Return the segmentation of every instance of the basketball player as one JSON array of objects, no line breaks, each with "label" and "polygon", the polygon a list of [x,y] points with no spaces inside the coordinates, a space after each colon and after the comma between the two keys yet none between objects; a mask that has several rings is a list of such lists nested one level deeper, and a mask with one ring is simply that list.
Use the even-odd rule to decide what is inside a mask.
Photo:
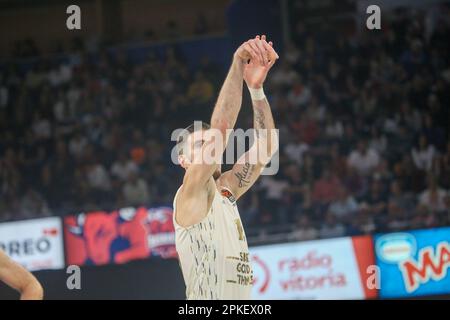
[{"label": "basketball player", "polygon": [[21,300],[43,300],[43,290],[40,284],[36,278],[28,271],[20,265],[11,259],[0,249],[0,280],[6,283],[7,285],[20,292],[21,296],[20,297]]},{"label": "basketball player", "polygon": [[[278,148],[277,139],[268,139],[268,131],[275,128],[271,110],[263,90],[263,84],[268,72],[279,57],[263,34],[243,43],[234,54],[232,64],[221,89],[212,115],[210,125],[203,124],[199,131],[193,125],[186,129],[191,133],[178,139],[178,161],[185,170],[184,179],[174,198],[174,221],[176,237],[176,246],[185,283],[187,299],[250,299],[253,274],[249,259],[248,246],[236,202],[255,182]],[[230,171],[221,173],[221,161],[228,137],[227,129],[233,129],[241,107],[244,79],[251,94],[254,114],[254,129],[268,129],[265,133],[261,130],[255,134],[255,141],[248,151],[242,156]],[[212,155],[215,161],[209,162],[203,160],[214,143]],[[267,152],[255,157],[258,147],[263,145]],[[208,135],[211,131],[220,133],[219,137]],[[252,162],[246,159],[258,159]],[[217,143],[216,139],[223,139]]]}]

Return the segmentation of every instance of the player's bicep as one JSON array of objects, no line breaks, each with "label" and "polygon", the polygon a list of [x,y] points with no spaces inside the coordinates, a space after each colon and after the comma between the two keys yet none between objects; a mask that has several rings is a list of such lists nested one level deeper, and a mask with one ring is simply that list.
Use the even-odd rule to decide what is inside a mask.
[{"label": "player's bicep", "polygon": [[186,228],[199,222],[205,217],[208,209],[207,206],[208,200],[209,186],[201,187],[199,186],[194,194],[187,190],[183,184],[176,200],[176,208],[174,212],[176,222],[179,225]]},{"label": "player's bicep", "polygon": [[[226,140],[220,131],[216,129],[211,129],[203,132],[203,140],[200,140],[194,143],[193,150],[190,152],[194,155],[191,163],[186,171],[183,182],[184,188],[190,190],[191,193],[195,192],[200,187],[206,185],[209,179],[217,169],[217,165],[221,162],[222,155],[224,151]],[[195,144],[199,144],[200,148],[199,152],[194,152],[194,149],[199,147]]]}]

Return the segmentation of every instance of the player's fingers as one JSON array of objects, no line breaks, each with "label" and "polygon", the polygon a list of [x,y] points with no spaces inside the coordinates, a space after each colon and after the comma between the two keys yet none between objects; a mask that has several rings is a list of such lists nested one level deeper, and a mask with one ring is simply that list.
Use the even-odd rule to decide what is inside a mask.
[{"label": "player's fingers", "polygon": [[263,65],[266,66],[268,65],[268,60],[269,60],[267,56],[266,50],[263,44],[264,41],[261,40],[258,35],[257,39],[255,39],[255,42],[261,54],[263,62]]},{"label": "player's fingers", "polygon": [[258,54],[257,53],[252,47],[249,42],[246,42],[244,45],[245,52],[246,50],[253,60],[254,59],[258,60],[260,59]]},{"label": "player's fingers", "polygon": [[[270,61],[278,59],[279,57],[275,50],[274,49],[270,44],[272,42],[268,43],[265,41],[263,41],[263,44],[268,53]],[[272,44],[273,46],[273,43]]]},{"label": "player's fingers", "polygon": [[262,42],[265,48],[268,52],[269,56],[269,60],[271,60],[278,59],[279,57],[275,50],[273,48],[273,42],[271,41],[267,42],[266,39],[265,34]]},{"label": "player's fingers", "polygon": [[264,66],[266,65],[265,60],[265,50],[263,50],[261,49],[261,45],[258,43],[259,39],[255,39],[253,42],[254,49],[255,47],[257,51],[260,58],[260,62],[262,66]]},{"label": "player's fingers", "polygon": [[266,40],[262,40],[261,42],[265,50],[268,50],[266,51],[270,52],[274,50],[272,46],[269,45]]},{"label": "player's fingers", "polygon": [[255,39],[253,39],[248,42],[249,45],[252,49],[255,54],[256,58],[261,65],[263,65],[262,55],[259,49],[254,40]]},{"label": "player's fingers", "polygon": [[263,50],[261,50],[261,46],[259,44],[260,40],[260,36],[258,34],[253,41],[261,58],[261,62],[260,62],[263,66],[267,65],[265,55],[265,51]]}]

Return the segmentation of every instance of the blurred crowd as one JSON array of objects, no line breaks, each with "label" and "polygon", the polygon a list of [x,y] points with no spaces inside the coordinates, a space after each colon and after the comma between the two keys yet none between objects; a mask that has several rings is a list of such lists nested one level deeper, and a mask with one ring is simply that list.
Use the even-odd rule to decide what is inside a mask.
[{"label": "blurred crowd", "polygon": [[[383,30],[366,31],[350,36],[328,29],[311,31],[301,22],[295,25],[291,43],[285,44],[278,64],[273,68],[265,86],[280,133],[280,169],[277,175],[262,177],[240,202],[240,212],[250,234],[288,231],[290,239],[303,240],[419,228],[428,228],[450,224],[450,141],[449,120],[450,89],[449,11],[420,11],[398,10],[383,21]],[[0,221],[14,220],[142,205],[171,205],[174,195],[182,180],[183,170],[171,162],[171,131],[188,126],[194,119],[208,120],[226,70],[204,57],[197,68],[190,68],[177,46],[168,46],[163,55],[151,52],[142,64],[131,61],[124,50],[111,55],[104,49],[92,57],[79,50],[62,63],[43,58],[25,72],[14,63],[3,65],[0,79]],[[246,128],[253,126],[250,103],[247,93],[239,125]]]}]

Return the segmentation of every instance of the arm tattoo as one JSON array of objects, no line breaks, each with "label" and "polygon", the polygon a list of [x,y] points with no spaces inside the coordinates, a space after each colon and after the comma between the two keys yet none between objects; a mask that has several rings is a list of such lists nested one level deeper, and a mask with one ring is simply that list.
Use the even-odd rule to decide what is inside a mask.
[{"label": "arm tattoo", "polygon": [[265,116],[264,111],[259,108],[254,108],[254,127],[256,135],[256,138],[260,139],[260,129],[264,129],[266,128],[265,123]]},{"label": "arm tattoo", "polygon": [[238,180],[238,184],[239,188],[244,188],[248,186],[251,182],[251,178],[253,174],[255,166],[256,165],[252,165],[248,162],[246,162],[240,171],[234,174],[235,176]]},{"label": "arm tattoo", "polygon": [[255,108],[255,114],[254,119],[255,125],[255,129],[264,129],[266,128],[265,121],[266,120],[265,117],[264,111],[258,108]]}]

